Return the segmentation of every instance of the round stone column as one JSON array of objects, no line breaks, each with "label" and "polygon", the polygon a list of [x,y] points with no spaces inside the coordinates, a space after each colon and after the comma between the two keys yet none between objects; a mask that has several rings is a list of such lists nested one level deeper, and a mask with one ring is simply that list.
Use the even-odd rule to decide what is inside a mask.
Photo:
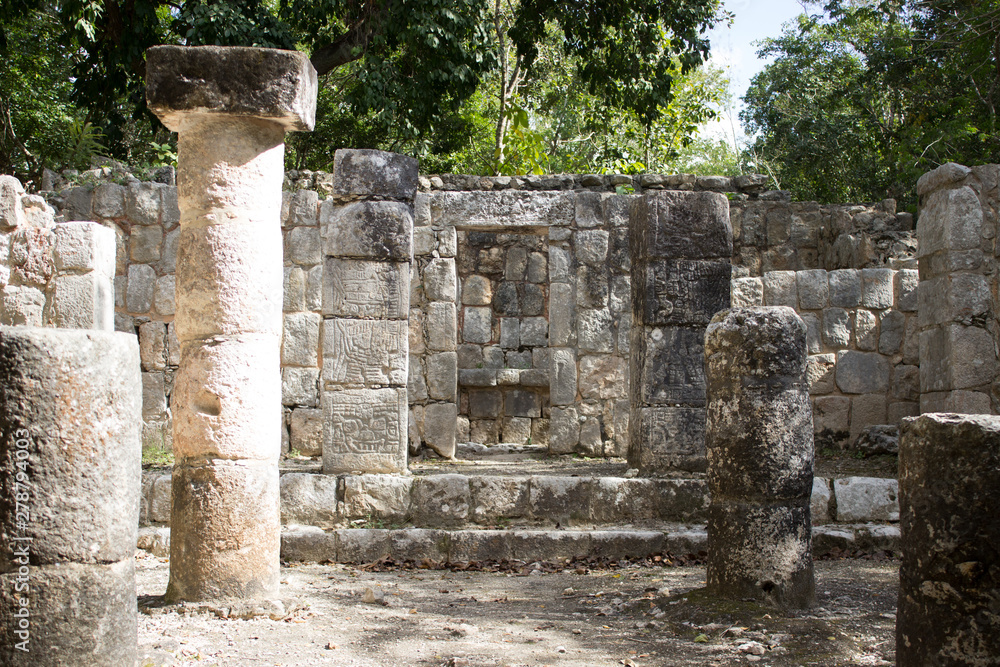
[{"label": "round stone column", "polygon": [[733,599],[754,598],[783,607],[807,607],[815,601],[811,545],[810,499],[813,479],[813,427],[806,375],[806,327],[793,310],[786,307],[735,308],[716,315],[708,327],[705,340],[707,395],[706,438],[710,500],[708,527],[708,590],[717,595]]},{"label": "round stone column", "polygon": [[150,107],[178,137],[178,191],[181,216],[176,276],[176,331],[182,352],[172,399],[175,462],[172,479],[170,579],[167,600],[264,599],[277,596],[279,577],[280,527],[278,464],[280,453],[280,349],[282,330],[282,243],[280,217],[285,131],[312,129],[315,114],[316,74],[305,55],[296,52],[237,47],[155,47],[147,52],[147,98]]},{"label": "round stone column", "polygon": [[0,327],[0,664],[14,666],[84,665],[105,666],[134,665],[137,659],[137,615],[134,565],[141,483],[141,386],[139,352],[135,335],[99,331]]},{"label": "round stone column", "polygon": [[900,439],[899,470],[900,525],[902,555],[896,629],[896,660],[900,667],[918,667],[996,665],[1000,659],[1000,516],[1000,422],[998,416],[933,413],[903,420]]}]

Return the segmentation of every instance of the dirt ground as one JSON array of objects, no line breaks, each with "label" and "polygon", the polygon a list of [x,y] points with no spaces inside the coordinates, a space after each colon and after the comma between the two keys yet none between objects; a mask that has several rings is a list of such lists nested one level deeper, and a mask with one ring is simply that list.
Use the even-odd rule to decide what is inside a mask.
[{"label": "dirt ground", "polygon": [[140,663],[143,667],[175,665],[279,666],[360,665],[375,667],[438,666],[551,666],[568,667],[684,665],[890,665],[894,659],[894,631],[898,561],[883,557],[817,561],[815,565],[818,605],[805,612],[782,613],[750,602],[715,602],[704,596],[705,566],[665,564],[665,559],[609,566],[594,564],[518,564],[493,571],[459,571],[390,566],[295,565],[282,569],[282,605],[268,616],[239,620],[245,610],[163,607],[162,598],[168,579],[168,562],[142,552],[137,557],[140,604]]}]

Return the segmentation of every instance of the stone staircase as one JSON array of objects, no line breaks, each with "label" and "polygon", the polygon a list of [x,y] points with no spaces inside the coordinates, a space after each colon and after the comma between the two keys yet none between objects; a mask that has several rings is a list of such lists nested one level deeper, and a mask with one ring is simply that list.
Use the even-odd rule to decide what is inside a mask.
[{"label": "stone staircase", "polygon": [[[497,560],[532,561],[595,557],[611,559],[637,558],[659,553],[688,554],[706,550],[705,524],[709,499],[704,475],[652,478],[635,477],[622,459],[589,460],[547,456],[544,447],[491,447],[488,453],[469,445],[460,452],[462,460],[451,462],[431,460],[411,462],[411,475],[323,475],[317,461],[290,460],[283,462],[281,479],[282,557],[285,561],[364,563],[385,559],[446,562]],[[895,549],[898,541],[896,480],[868,477],[828,478],[816,476],[812,498],[814,552]],[[140,546],[162,556],[169,551],[170,469],[144,471]]]}]

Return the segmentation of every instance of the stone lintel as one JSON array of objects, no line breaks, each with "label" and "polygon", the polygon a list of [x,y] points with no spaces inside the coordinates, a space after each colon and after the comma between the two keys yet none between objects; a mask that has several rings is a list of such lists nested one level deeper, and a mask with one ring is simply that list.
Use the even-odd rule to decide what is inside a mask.
[{"label": "stone lintel", "polygon": [[156,46],[147,50],[146,79],[146,93],[148,106],[171,131],[179,131],[186,118],[196,115],[218,115],[269,120],[280,124],[288,131],[311,131],[315,124],[317,89],[317,73],[305,54],[295,51],[245,47],[199,46]]}]

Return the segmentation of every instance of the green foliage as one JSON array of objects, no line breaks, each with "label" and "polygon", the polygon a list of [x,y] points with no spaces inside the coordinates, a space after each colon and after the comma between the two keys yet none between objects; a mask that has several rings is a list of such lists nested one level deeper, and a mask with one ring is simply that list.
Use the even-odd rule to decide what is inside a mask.
[{"label": "green foliage", "polygon": [[1000,102],[1000,50],[1000,0],[973,3],[948,0],[830,1],[821,15],[802,15],[777,38],[765,40],[759,53],[776,59],[754,78],[745,98],[744,126],[756,138],[750,157],[773,167],[777,180],[801,198],[823,201],[862,201],[894,197],[912,209],[915,205],[914,184],[921,174],[949,160],[971,164],[1000,161],[1000,137],[997,132],[997,109]]}]

